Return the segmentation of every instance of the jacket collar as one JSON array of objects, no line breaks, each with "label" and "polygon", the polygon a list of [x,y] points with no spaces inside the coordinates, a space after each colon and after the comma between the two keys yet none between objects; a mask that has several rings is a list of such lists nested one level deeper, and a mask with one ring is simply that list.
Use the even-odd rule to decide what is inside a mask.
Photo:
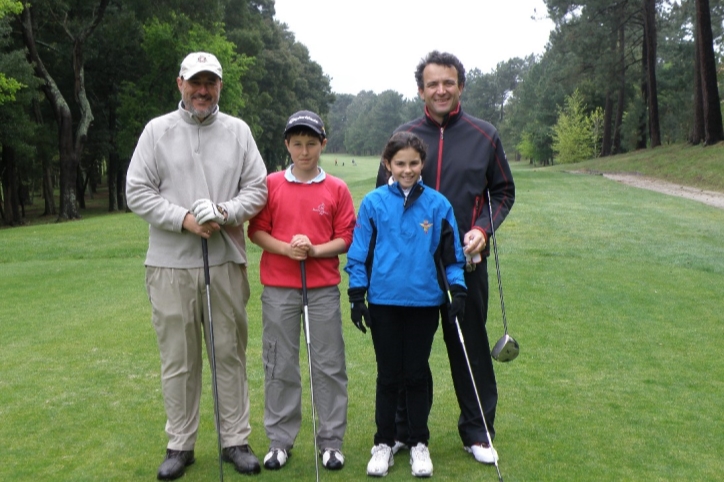
[{"label": "jacket collar", "polygon": [[438,127],[446,127],[451,124],[457,121],[462,115],[462,109],[461,104],[462,103],[458,102],[457,106],[449,113],[444,117],[442,123],[438,123],[437,121],[432,118],[428,110],[427,106],[425,106],[425,116],[429,122]]},{"label": "jacket collar", "polygon": [[395,181],[390,177],[388,181],[388,189],[395,195],[404,199],[403,204],[405,208],[406,208],[413,204],[421,195],[425,188],[421,178],[412,188],[406,198],[402,189],[399,185],[399,182]]}]

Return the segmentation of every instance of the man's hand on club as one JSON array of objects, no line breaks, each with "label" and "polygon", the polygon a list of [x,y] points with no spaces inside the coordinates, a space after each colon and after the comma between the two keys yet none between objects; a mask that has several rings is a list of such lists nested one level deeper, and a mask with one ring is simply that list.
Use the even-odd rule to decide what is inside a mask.
[{"label": "man's hand on club", "polygon": [[369,310],[365,302],[365,296],[366,288],[350,288],[348,292],[351,309],[351,317],[352,321],[359,330],[366,334],[366,330],[365,325],[369,326],[370,315]]},{"label": "man's hand on club", "polygon": [[194,215],[198,224],[203,225],[211,221],[215,222],[221,225],[226,224],[226,218],[218,206],[209,199],[198,199],[192,206],[191,211]]},{"label": "man's hand on club", "polygon": [[450,287],[451,302],[448,311],[448,323],[454,324],[456,318],[462,318],[464,314],[467,294],[466,288],[460,285],[455,284]]},{"label": "man's hand on club", "polygon": [[183,223],[183,229],[204,238],[209,239],[213,233],[221,229],[218,223],[214,222],[210,222],[206,224],[202,225],[198,224],[195,217],[192,213],[188,212],[185,217]]}]

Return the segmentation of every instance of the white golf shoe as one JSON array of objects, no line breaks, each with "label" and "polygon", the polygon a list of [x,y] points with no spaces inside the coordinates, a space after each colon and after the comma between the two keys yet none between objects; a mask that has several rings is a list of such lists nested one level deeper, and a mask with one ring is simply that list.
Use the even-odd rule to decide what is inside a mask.
[{"label": "white golf shoe", "polygon": [[288,454],[286,450],[277,448],[270,448],[263,461],[264,467],[269,470],[277,470],[284,466],[288,458]]},{"label": "white golf shoe", "polygon": [[376,444],[371,450],[371,454],[372,456],[367,467],[367,475],[381,477],[387,475],[389,468],[394,465],[394,458],[391,447],[385,444]]},{"label": "white golf shoe", "polygon": [[329,470],[339,470],[343,468],[345,459],[341,451],[336,449],[325,449],[322,454],[322,462],[324,467]]},{"label": "white golf shoe", "polygon": [[433,473],[433,464],[432,464],[429,452],[428,447],[422,443],[419,443],[410,449],[410,459],[412,475],[416,477],[431,477]]},{"label": "white golf shoe", "polygon": [[497,452],[490,444],[486,442],[478,443],[468,446],[464,447],[465,450],[473,455],[476,461],[485,464],[495,464],[498,460],[498,456]]}]

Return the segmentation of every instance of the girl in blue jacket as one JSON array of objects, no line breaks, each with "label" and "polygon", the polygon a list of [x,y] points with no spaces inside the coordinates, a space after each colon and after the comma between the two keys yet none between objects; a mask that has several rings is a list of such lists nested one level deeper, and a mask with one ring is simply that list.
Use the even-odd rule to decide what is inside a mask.
[{"label": "girl in blue jacket", "polygon": [[374,476],[385,476],[394,462],[393,451],[398,390],[404,386],[406,390],[412,474],[419,477],[431,477],[433,468],[428,449],[429,359],[440,308],[447,300],[441,276],[447,276],[452,302],[449,307],[450,321],[463,314],[466,294],[463,270],[465,260],[452,207],[444,196],[421,183],[421,174],[426,155],[426,147],[420,138],[410,132],[397,132],[389,139],[382,156],[384,165],[391,173],[390,182],[367,194],[361,203],[345,270],[349,275],[349,296],[353,322],[364,334],[370,328],[377,361],[377,376],[375,417],[377,429],[366,474]]}]

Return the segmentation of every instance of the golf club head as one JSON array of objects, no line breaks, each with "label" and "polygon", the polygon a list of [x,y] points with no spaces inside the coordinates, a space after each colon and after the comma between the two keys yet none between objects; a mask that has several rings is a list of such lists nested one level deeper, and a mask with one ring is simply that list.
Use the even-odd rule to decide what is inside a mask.
[{"label": "golf club head", "polygon": [[505,334],[495,345],[491,352],[492,358],[500,362],[508,362],[513,360],[519,355],[519,345],[517,341],[507,334]]}]

